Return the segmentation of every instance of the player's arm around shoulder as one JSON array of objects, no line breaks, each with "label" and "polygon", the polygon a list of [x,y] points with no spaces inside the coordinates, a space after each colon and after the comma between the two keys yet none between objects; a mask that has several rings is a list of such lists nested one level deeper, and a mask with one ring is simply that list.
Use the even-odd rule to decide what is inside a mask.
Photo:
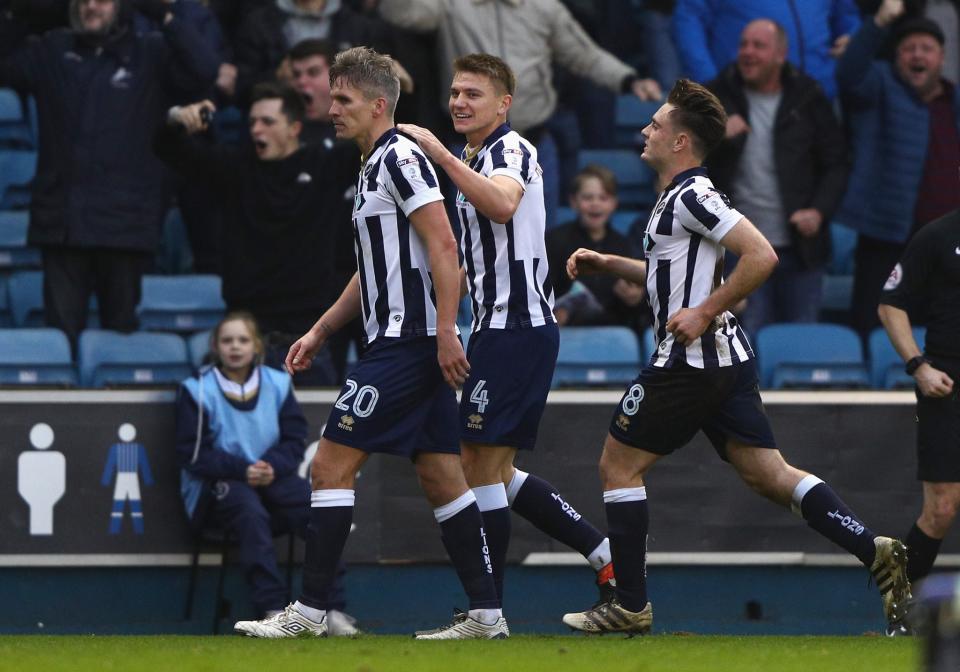
[{"label": "player's arm around shoulder", "polygon": [[476,172],[454,155],[427,129],[411,124],[398,124],[398,130],[412,137],[431,160],[445,172],[469,201],[480,213],[494,222],[503,224],[511,219],[519,206],[524,190],[523,182],[505,175],[497,175],[487,177]]}]

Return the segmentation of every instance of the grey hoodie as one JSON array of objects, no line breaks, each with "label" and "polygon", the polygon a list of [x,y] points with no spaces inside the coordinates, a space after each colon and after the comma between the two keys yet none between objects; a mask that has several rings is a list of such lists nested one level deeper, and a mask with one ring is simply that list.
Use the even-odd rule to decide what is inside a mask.
[{"label": "grey hoodie", "polygon": [[328,0],[323,10],[318,13],[307,11],[297,6],[294,0],[276,0],[277,7],[288,16],[284,24],[284,34],[288,45],[294,45],[305,39],[326,39],[329,35],[333,16],[341,9],[341,0]]}]

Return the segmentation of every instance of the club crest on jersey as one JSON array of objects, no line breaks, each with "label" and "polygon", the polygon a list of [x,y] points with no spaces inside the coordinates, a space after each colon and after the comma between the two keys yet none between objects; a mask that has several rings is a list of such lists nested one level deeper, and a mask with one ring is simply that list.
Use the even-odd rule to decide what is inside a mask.
[{"label": "club crest on jersey", "polygon": [[903,273],[901,264],[897,263],[891,272],[883,288],[886,292],[897,288],[902,279]]},{"label": "club crest on jersey", "polygon": [[346,414],[341,416],[339,424],[338,422],[338,427],[346,431],[352,431],[355,420],[351,415]]},{"label": "club crest on jersey", "polygon": [[467,419],[467,428],[471,429],[482,430],[483,428],[483,416],[479,414],[471,414]]}]

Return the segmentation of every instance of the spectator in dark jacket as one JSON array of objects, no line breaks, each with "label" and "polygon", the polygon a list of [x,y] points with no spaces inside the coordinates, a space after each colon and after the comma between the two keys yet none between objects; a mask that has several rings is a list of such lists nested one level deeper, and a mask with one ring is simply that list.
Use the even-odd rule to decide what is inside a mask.
[{"label": "spectator in dark jacket", "polygon": [[39,152],[37,170],[32,186],[31,216],[28,243],[40,247],[43,255],[45,317],[47,325],[62,329],[73,343],[86,324],[90,295],[97,294],[102,327],[126,332],[138,328],[135,310],[140,298],[140,281],[156,250],[164,208],[161,164],[151,155],[151,135],[176,92],[204,91],[216,77],[217,60],[191,27],[165,11],[162,34],[136,35],[130,26],[131,5],[125,0],[72,1],[70,8],[71,29],[50,31],[40,38],[29,38],[21,48],[0,63],[0,82],[33,93],[37,102],[39,122]]},{"label": "spectator in dark jacket", "polygon": [[[943,34],[939,27],[929,19],[917,18],[894,24],[905,9],[901,0],[884,0],[875,16],[865,20],[837,67],[837,80],[849,117],[855,157],[849,185],[836,219],[859,231],[855,262],[853,324],[864,336],[878,324],[877,307],[881,289],[912,235],[919,227],[960,206],[960,191],[956,188],[957,168],[960,163],[960,89],[943,79]],[[890,34],[895,40],[894,63],[876,58]]]},{"label": "spectator in dark jacket", "polygon": [[[304,117],[304,101],[294,90],[276,83],[261,83],[254,88],[250,113],[251,148],[206,144],[193,136],[207,127],[200,110],[214,110],[209,101],[171,110],[168,122],[158,129],[154,146],[158,155],[181,175],[211,189],[223,203],[222,270],[224,299],[229,310],[245,310],[253,313],[267,337],[267,364],[280,368],[289,346],[313,324],[316,315],[329,308],[341,288],[335,281],[335,254],[338,236],[349,235],[350,221],[343,204],[352,205],[358,159],[353,148],[341,144],[329,148],[320,143],[301,147],[300,138]],[[310,369],[311,377],[297,384],[332,385],[338,381],[327,351],[323,349]]]},{"label": "spectator in dark jacket", "polygon": [[646,315],[644,301],[646,294],[644,288],[633,283],[605,275],[584,275],[575,284],[566,273],[566,261],[575,250],[582,248],[623,256],[631,256],[628,239],[610,227],[610,219],[617,207],[617,184],[615,176],[608,168],[589,164],[574,177],[570,206],[577,214],[576,220],[546,231],[546,246],[550,272],[550,279],[556,295],[555,314],[559,325],[623,325],[639,330],[649,322],[641,317]]},{"label": "spectator in dark jacket", "polygon": [[823,269],[830,256],[829,222],[843,197],[848,171],[843,133],[829,102],[818,83],[786,62],[787,36],[782,26],[766,18],[750,22],[742,32],[737,61],[726,68],[709,86],[720,99],[728,115],[726,140],[712,155],[709,164],[713,181],[722,191],[731,194],[739,210],[753,222],[776,249],[780,262],[771,277],[750,296],[742,318],[750,334],[770,322],[815,322],[819,315]]}]

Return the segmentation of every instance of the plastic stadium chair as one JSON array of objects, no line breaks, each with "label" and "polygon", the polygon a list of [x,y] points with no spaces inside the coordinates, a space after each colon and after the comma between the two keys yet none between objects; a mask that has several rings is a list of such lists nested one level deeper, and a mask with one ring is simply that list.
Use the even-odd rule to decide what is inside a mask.
[{"label": "plastic stadium chair", "polygon": [[39,249],[27,247],[27,233],[29,221],[29,214],[25,211],[12,211],[0,210],[0,269],[38,268],[42,260]]},{"label": "plastic stadium chair", "polygon": [[128,334],[99,330],[87,330],[81,333],[79,341],[79,366],[81,383],[87,387],[117,387],[177,384],[192,373],[185,344],[181,337],[175,334],[139,332]]},{"label": "plastic stadium chair", "polygon": [[560,348],[553,382],[554,386],[617,386],[633,380],[638,371],[640,363],[640,349],[635,333],[627,327],[562,327],[560,331]]},{"label": "plastic stadium chair", "polygon": [[208,275],[154,276],[143,276],[141,301],[138,307],[141,329],[183,332],[192,332],[212,328],[225,314],[225,305],[221,296],[221,280],[219,276]]},{"label": "plastic stadium chair", "polygon": [[9,297],[7,284],[7,277],[0,275],[0,328],[6,328],[12,326],[12,317],[10,313]]},{"label": "plastic stadium chair", "polygon": [[662,104],[662,101],[641,101],[635,95],[620,95],[616,100],[615,117],[615,138],[618,146],[629,148],[642,144],[640,133],[643,128],[650,123],[653,115]]},{"label": "plastic stadium chair", "polygon": [[590,164],[604,165],[615,174],[618,184],[618,197],[620,205],[626,208],[649,209],[654,204],[656,196],[654,190],[655,172],[643,163],[638,152],[631,150],[586,150],[578,152],[578,171]]},{"label": "plastic stadium chair", "polygon": [[830,224],[831,246],[831,258],[828,268],[828,273],[836,275],[851,275],[854,271],[854,254],[858,238],[858,234],[855,230],[836,222]]},{"label": "plastic stadium chair", "polygon": [[30,149],[34,147],[33,135],[29,125],[23,114],[23,108],[19,97],[13,90],[4,88],[0,90],[0,147],[11,149]]},{"label": "plastic stadium chair", "polygon": [[620,210],[613,213],[611,220],[611,225],[613,229],[621,234],[626,236],[638,218],[646,218],[649,213],[635,210]]},{"label": "plastic stadium chair", "polygon": [[573,221],[577,218],[577,213],[572,208],[563,206],[565,207],[558,207],[556,211],[556,220],[553,222],[546,222],[546,229],[558,227]]},{"label": "plastic stadium chair", "polygon": [[43,276],[41,271],[19,271],[11,275],[8,280],[8,286],[9,304],[13,325],[19,327],[42,327],[44,323],[43,316],[43,301],[42,288]]},{"label": "plastic stadium chair", "polygon": [[848,313],[852,306],[853,275],[833,275],[825,274],[822,278],[821,311],[826,311],[838,313]]},{"label": "plastic stadium chair", "polygon": [[[886,332],[881,326],[871,332],[868,343],[870,362],[871,381],[874,387],[882,389],[913,389],[916,381],[904,371],[904,362],[894,348]],[[919,347],[923,350],[926,330],[924,327],[913,327],[913,336]]]},{"label": "plastic stadium chair", "polygon": [[857,334],[850,328],[834,324],[773,324],[761,328],[756,338],[759,360],[761,382],[764,387],[776,389],[791,388],[816,388],[821,387],[862,388],[869,387],[870,382],[863,358],[861,342]]},{"label": "plastic stadium chair", "polygon": [[64,333],[56,329],[0,329],[0,385],[52,386],[76,386],[78,382],[77,374],[72,363],[69,343]]},{"label": "plastic stadium chair", "polygon": [[22,209],[23,205],[17,208],[11,207],[4,204],[9,200],[12,204],[21,203],[25,192],[27,196],[27,203],[29,203],[29,194],[27,185],[32,181],[36,171],[37,153],[32,151],[0,151],[0,201],[0,209]]},{"label": "plastic stadium chair", "polygon": [[190,335],[187,339],[187,347],[189,360],[194,369],[199,370],[205,363],[204,361],[209,352],[209,343],[211,335],[211,330],[207,330]]}]

